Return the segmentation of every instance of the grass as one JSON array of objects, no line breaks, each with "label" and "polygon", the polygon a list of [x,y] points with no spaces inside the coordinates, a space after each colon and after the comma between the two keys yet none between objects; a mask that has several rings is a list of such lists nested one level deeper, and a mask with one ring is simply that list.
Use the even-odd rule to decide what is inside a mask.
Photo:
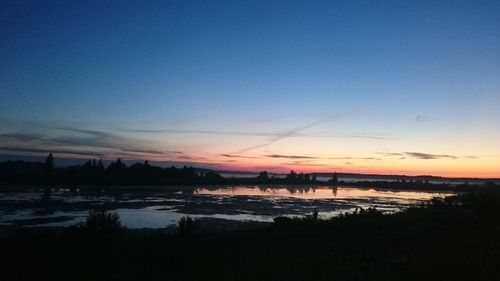
[{"label": "grass", "polygon": [[166,234],[160,231],[143,232],[123,231],[105,235],[92,235],[77,229],[68,230],[61,233],[24,231],[1,240],[2,280],[499,280],[500,273],[500,191],[489,190],[470,193],[442,201],[437,200],[428,205],[392,215],[382,215],[375,211],[364,211],[326,221],[297,219],[279,219],[268,228],[225,233],[178,235]]}]

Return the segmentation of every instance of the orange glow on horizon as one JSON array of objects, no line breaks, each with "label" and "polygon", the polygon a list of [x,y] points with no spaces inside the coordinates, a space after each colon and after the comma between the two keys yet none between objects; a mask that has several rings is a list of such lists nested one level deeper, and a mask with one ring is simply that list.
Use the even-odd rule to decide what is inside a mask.
[{"label": "orange glow on horizon", "polygon": [[[281,159],[251,158],[242,158],[230,159],[218,156],[209,158],[207,157],[202,157],[197,161],[197,157],[190,157],[189,159],[172,157],[152,157],[148,155],[139,155],[136,157],[122,157],[122,155],[110,155],[101,159],[111,161],[121,157],[123,160],[140,161],[147,160],[151,162],[170,162],[177,166],[182,165],[205,168],[221,171],[255,172],[266,171],[273,173],[287,174],[292,170],[298,173],[302,172],[307,173],[344,173],[365,174],[413,176],[432,176],[458,178],[500,178],[500,169],[494,164],[495,158],[483,160],[477,159],[466,159],[462,160],[450,159],[443,160],[435,159],[421,160],[423,159],[416,159],[401,161],[396,161],[389,159],[383,159],[379,161],[366,161],[362,160],[354,161],[348,164],[337,161],[309,161],[302,164],[298,160],[297,163]],[[75,155],[54,153],[55,158],[76,159]],[[45,157],[46,153],[39,153],[35,154],[25,154],[28,156],[34,156]],[[83,161],[89,159],[98,158],[100,157],[77,157]]]}]

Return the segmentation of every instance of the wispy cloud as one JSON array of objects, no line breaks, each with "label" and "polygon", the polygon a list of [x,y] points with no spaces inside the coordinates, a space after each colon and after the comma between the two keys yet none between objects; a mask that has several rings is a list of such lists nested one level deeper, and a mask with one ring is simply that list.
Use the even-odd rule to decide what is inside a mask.
[{"label": "wispy cloud", "polygon": [[296,127],[282,132],[277,134],[266,141],[260,144],[248,147],[239,151],[241,153],[245,152],[259,148],[265,147],[287,138],[291,137],[297,134],[302,131],[318,125],[327,122],[331,121],[336,120],[344,116],[345,115],[331,115],[331,116],[314,121],[305,125]]},{"label": "wispy cloud", "polygon": [[0,147],[0,150],[8,152],[34,153],[55,153],[66,154],[82,156],[99,157],[104,157],[105,155],[101,153],[92,151],[74,150],[59,149],[55,149],[51,148],[52,149],[33,148],[11,147]]},{"label": "wispy cloud", "polygon": [[[43,153],[48,152],[70,154],[83,156],[106,157],[122,157],[126,158],[139,157],[159,157],[178,156],[183,154],[183,152],[157,149],[154,143],[150,141],[126,137],[109,132],[87,129],[78,127],[62,126],[51,126],[51,124],[22,122],[4,122],[5,130],[11,132],[0,134],[0,145],[6,150],[10,152],[37,153]],[[18,124],[23,126],[13,126],[10,123]],[[36,133],[28,133],[25,131],[36,131]]]},{"label": "wispy cloud", "polygon": [[[149,154],[164,155],[165,153],[166,152],[157,150],[143,149],[127,149],[125,148],[120,150],[124,152],[138,153],[145,154]],[[179,154],[178,152],[177,154]]]},{"label": "wispy cloud", "polygon": [[381,158],[373,157],[330,157],[325,159],[338,160],[378,160],[382,160]]},{"label": "wispy cloud", "polygon": [[43,139],[42,135],[36,134],[14,133],[6,133],[0,135],[0,140],[4,139],[5,140],[9,140],[26,142]]},{"label": "wispy cloud", "polygon": [[87,135],[94,136],[95,138],[99,138],[114,137],[114,135],[110,133],[101,131],[91,130],[78,128],[64,127],[58,127],[54,129],[57,129],[67,131],[69,131],[86,134]]},{"label": "wispy cloud", "polygon": [[120,131],[135,133],[158,133],[181,134],[198,134],[221,135],[230,135],[253,136],[275,136],[275,133],[267,132],[255,132],[233,131],[228,131],[206,130],[192,130],[170,129],[120,129]]},{"label": "wispy cloud", "polygon": [[271,158],[279,158],[296,159],[319,159],[316,157],[311,156],[297,155],[288,155],[274,154],[271,154],[267,155],[263,155],[264,157]]},{"label": "wispy cloud", "polygon": [[239,158],[252,159],[256,159],[260,157],[248,156],[241,155],[229,154],[219,154],[222,156],[229,158]]},{"label": "wispy cloud", "polygon": [[417,115],[415,118],[416,121],[421,122],[428,122],[429,120],[429,118],[427,116],[423,115]]},{"label": "wispy cloud", "polygon": [[411,157],[417,158],[420,159],[433,159],[446,158],[455,159],[459,158],[458,156],[443,154],[435,154],[416,152],[405,152],[405,154]]},{"label": "wispy cloud", "polygon": [[388,156],[400,156],[404,155],[404,153],[394,152],[378,152],[376,153],[381,155]]},{"label": "wispy cloud", "polygon": [[[330,167],[332,166],[328,164],[318,163],[312,163],[297,161],[293,161],[295,162],[290,162],[280,163],[281,165],[296,166],[309,166],[326,167]],[[341,168],[337,168],[335,169],[339,169]]]},{"label": "wispy cloud", "polygon": [[472,156],[462,156],[446,154],[436,154],[420,152],[376,152],[379,154],[391,157],[397,157],[400,159],[405,159],[406,157],[410,157],[412,158],[425,160],[440,159],[446,158],[450,159],[469,158]]},{"label": "wispy cloud", "polygon": [[[244,136],[267,137],[278,139],[282,137],[287,134],[290,134],[290,130],[283,132],[256,132],[234,131],[201,130],[190,130],[168,129],[119,129],[124,132],[139,133],[150,133],[155,134],[159,133],[174,134],[196,134],[219,135]],[[323,138],[354,138],[377,139],[383,140],[384,139],[392,139],[392,137],[386,134],[375,134],[353,133],[317,133],[313,134],[301,133],[297,131],[292,136],[300,137]]]},{"label": "wispy cloud", "polygon": [[467,155],[469,156],[465,156],[462,158],[472,159],[476,159],[479,157],[475,156]]}]

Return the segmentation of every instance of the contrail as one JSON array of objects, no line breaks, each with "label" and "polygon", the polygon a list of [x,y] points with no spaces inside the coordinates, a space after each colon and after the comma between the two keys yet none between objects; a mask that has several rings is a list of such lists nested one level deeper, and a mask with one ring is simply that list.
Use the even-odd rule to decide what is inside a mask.
[{"label": "contrail", "polygon": [[302,131],[318,125],[327,122],[339,119],[345,116],[345,114],[335,114],[337,115],[332,115],[328,117],[320,119],[311,123],[298,127],[290,129],[284,132],[278,133],[263,143],[242,149],[237,153],[243,153],[259,148],[265,147],[287,138],[291,137]]}]

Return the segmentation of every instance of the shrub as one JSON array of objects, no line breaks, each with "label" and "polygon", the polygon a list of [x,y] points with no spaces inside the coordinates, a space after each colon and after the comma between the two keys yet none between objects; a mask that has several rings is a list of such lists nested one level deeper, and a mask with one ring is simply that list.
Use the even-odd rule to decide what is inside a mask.
[{"label": "shrub", "polygon": [[190,217],[191,216],[184,216],[186,217],[182,217],[178,222],[178,224],[177,229],[179,234],[184,236],[193,234],[197,229],[198,227],[198,222]]},{"label": "shrub", "polygon": [[125,227],[122,226],[120,218],[117,212],[107,212],[103,210],[90,210],[85,222],[80,225],[80,228],[91,233],[117,233],[123,230]]},{"label": "shrub", "polygon": [[282,224],[291,223],[293,220],[291,218],[280,216],[276,217],[273,220],[275,224]]}]

